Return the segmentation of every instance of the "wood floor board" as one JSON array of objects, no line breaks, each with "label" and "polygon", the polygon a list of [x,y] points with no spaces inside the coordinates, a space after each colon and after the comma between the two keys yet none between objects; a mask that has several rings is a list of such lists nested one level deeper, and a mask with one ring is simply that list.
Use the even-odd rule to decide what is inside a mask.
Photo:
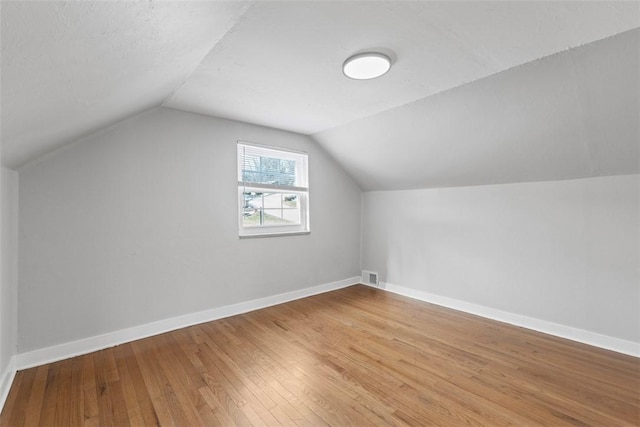
[{"label": "wood floor board", "polygon": [[32,372],[25,372],[24,376],[18,377],[17,374],[7,400],[6,404],[10,404],[15,408],[15,412],[9,417],[9,425],[17,423],[21,418],[25,417],[28,410],[27,403],[30,397],[31,390],[32,390],[36,372],[30,371]]},{"label": "wood floor board", "polygon": [[577,425],[602,426],[640,426],[640,359],[535,332],[359,285],[167,333],[81,356],[18,372],[0,417],[0,426],[188,426],[237,425],[270,426],[425,425],[554,426]]}]

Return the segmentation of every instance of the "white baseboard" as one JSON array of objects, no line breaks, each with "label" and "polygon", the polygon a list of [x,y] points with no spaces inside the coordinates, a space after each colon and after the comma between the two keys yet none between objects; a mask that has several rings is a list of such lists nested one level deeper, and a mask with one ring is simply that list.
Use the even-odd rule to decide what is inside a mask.
[{"label": "white baseboard", "polygon": [[353,277],[347,279],[303,289],[221,307],[153,322],[138,326],[49,347],[18,354],[16,358],[15,366],[20,370],[74,357],[136,340],[190,326],[231,316],[307,297],[350,286],[360,282],[361,277]]},{"label": "white baseboard", "polygon": [[609,350],[633,356],[640,357],[640,343],[625,340],[547,321],[496,309],[422,291],[388,283],[381,282],[377,288],[408,297],[441,306],[487,318],[551,335]]},{"label": "white baseboard", "polygon": [[9,393],[10,389],[15,377],[16,373],[16,356],[12,356],[9,362],[7,367],[0,378],[0,410],[3,408]]}]

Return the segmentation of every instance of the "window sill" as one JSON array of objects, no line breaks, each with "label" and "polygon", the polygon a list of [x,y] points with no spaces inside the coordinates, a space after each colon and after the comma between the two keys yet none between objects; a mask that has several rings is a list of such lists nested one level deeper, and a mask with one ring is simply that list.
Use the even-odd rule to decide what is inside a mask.
[{"label": "window sill", "polygon": [[239,239],[248,239],[258,238],[281,237],[293,236],[304,235],[308,235],[312,232],[308,231],[298,231],[296,232],[285,232],[269,233],[255,234],[243,235],[239,235]]}]

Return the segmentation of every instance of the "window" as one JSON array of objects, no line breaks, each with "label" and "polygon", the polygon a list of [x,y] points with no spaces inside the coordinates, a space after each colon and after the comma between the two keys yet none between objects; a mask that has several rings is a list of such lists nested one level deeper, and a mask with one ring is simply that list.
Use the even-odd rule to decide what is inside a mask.
[{"label": "window", "polygon": [[239,142],[237,148],[239,226],[240,237],[303,233],[309,233],[308,208],[308,157],[306,153],[288,151]]}]

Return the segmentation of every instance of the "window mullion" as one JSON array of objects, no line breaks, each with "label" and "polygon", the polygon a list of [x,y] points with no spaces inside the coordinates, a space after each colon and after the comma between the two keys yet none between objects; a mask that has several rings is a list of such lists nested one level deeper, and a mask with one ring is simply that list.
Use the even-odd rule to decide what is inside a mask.
[{"label": "window mullion", "polygon": [[297,152],[283,151],[262,146],[256,146],[238,142],[238,156],[239,226],[241,236],[262,235],[308,232],[308,189],[307,154]]}]

